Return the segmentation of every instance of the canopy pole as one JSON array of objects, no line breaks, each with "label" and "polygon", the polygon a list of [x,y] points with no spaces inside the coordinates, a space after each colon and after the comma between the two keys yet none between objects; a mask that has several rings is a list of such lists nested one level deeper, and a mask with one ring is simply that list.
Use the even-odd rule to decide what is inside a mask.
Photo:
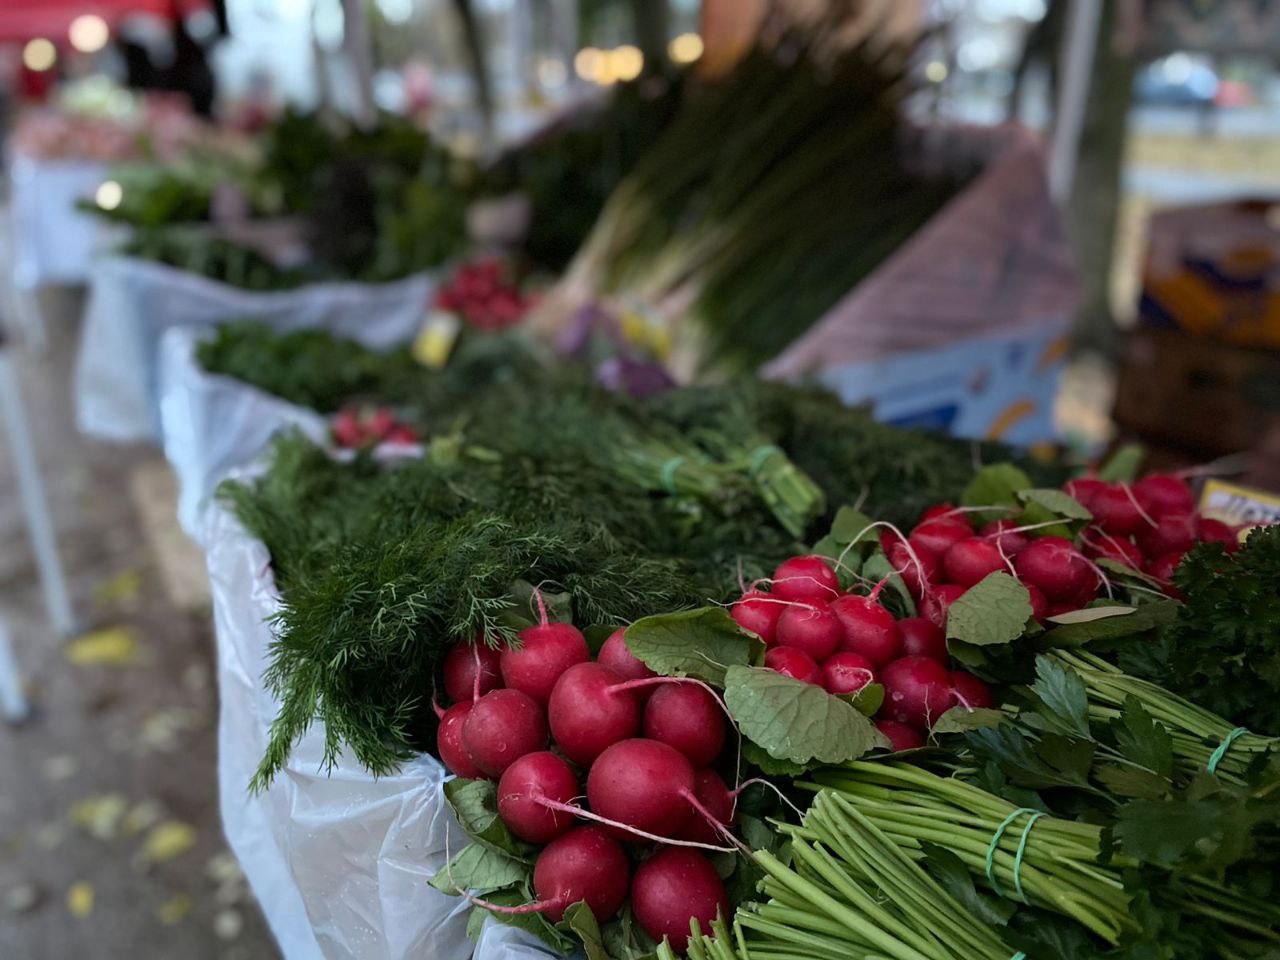
[{"label": "canopy pole", "polygon": [[1101,0],[1065,0],[1070,3],[1061,59],[1064,67],[1054,119],[1047,174],[1049,194],[1055,203],[1065,207],[1071,195],[1090,84],[1101,13]]}]

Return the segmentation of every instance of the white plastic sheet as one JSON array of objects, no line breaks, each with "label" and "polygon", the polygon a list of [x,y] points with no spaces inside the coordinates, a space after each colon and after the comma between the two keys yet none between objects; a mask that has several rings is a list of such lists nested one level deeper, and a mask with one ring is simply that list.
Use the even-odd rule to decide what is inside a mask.
[{"label": "white plastic sheet", "polygon": [[20,287],[29,290],[45,284],[80,284],[88,279],[93,254],[102,226],[96,218],[75,208],[78,201],[91,198],[106,176],[106,166],[90,161],[44,160],[16,152],[10,166],[13,216],[14,220],[15,277]]},{"label": "white plastic sheet", "polygon": [[421,274],[396,282],[376,285],[349,283],[317,284],[277,293],[245,291],[157,263],[122,257],[108,257],[95,262],[76,375],[77,422],[82,431],[102,439],[124,442],[160,439],[158,352],[162,332],[173,327],[206,329],[229,319],[257,319],[284,331],[312,327],[359,339],[372,348],[386,348],[411,338],[420,328],[436,279],[434,274]]},{"label": "white plastic sheet", "polygon": [[[468,902],[436,892],[426,881],[444,864],[446,847],[456,853],[466,841],[448,811],[441,790],[446,771],[433,757],[421,756],[395,774],[376,779],[345,753],[330,772],[320,768],[324,731],[314,728],[298,743],[286,767],[263,794],[250,795],[246,787],[263,754],[278,703],[260,682],[272,633],[266,620],[280,607],[266,549],[222,509],[209,511],[206,532],[216,631],[220,702],[218,766],[220,801],[225,832],[287,960],[423,960],[461,960],[471,955],[473,945],[465,936]],[[500,926],[482,937],[484,960],[516,960],[546,953],[517,932]]]},{"label": "white plastic sheet", "polygon": [[327,420],[314,411],[283,400],[233,378],[211,374],[201,368],[194,352],[205,331],[188,328],[171,328],[161,337],[159,363],[160,412],[164,452],[176,475],[179,487],[178,518],[187,535],[199,540],[201,533],[200,516],[219,482],[234,469],[254,461],[277,431],[294,426],[319,443],[327,436]]}]

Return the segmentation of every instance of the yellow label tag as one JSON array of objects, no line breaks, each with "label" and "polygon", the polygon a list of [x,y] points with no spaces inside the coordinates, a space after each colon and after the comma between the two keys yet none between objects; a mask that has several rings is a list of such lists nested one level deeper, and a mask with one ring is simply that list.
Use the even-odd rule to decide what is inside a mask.
[{"label": "yellow label tag", "polygon": [[461,323],[455,313],[438,310],[432,310],[427,314],[422,327],[412,346],[412,356],[422,365],[433,368],[442,368],[447,362],[461,329]]},{"label": "yellow label tag", "polygon": [[1206,482],[1200,498],[1200,511],[1205,516],[1235,526],[1249,527],[1280,522],[1280,496],[1212,479]]}]

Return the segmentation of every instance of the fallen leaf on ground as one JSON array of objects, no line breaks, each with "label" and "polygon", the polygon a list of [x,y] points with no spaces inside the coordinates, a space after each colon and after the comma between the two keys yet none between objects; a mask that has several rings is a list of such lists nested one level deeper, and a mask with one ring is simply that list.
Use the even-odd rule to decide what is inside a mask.
[{"label": "fallen leaf on ground", "polygon": [[72,915],[77,918],[86,918],[93,913],[95,902],[95,892],[93,886],[86,882],[81,881],[72,884],[67,893],[67,906]]},{"label": "fallen leaf on ground", "polygon": [[110,840],[117,836],[121,820],[125,814],[127,807],[125,798],[119,794],[112,793],[87,797],[71,807],[71,821],[99,840]]},{"label": "fallen leaf on ground", "polygon": [[79,761],[74,755],[53,755],[43,762],[43,771],[47,779],[55,781],[65,780],[71,777],[78,771]]},{"label": "fallen leaf on ground", "polygon": [[126,833],[130,835],[135,835],[150,828],[160,821],[163,816],[163,809],[158,801],[148,799],[140,802],[130,809],[124,818],[123,827]]},{"label": "fallen leaf on ground", "polygon": [[186,894],[177,894],[157,907],[156,916],[159,922],[167,926],[175,925],[190,913],[192,906],[192,898]]},{"label": "fallen leaf on ground", "polygon": [[32,883],[22,883],[10,888],[5,894],[4,899],[5,907],[11,912],[18,913],[27,912],[35,908],[42,898],[41,890]]},{"label": "fallen leaf on ground", "polygon": [[82,666],[102,664],[116,666],[127,666],[137,662],[141,653],[137,630],[126,626],[116,626],[101,629],[82,635],[69,643],[64,653],[71,663]]},{"label": "fallen leaf on ground", "polygon": [[100,604],[127,604],[137,599],[143,584],[142,572],[136,568],[131,568],[122,571],[96,585],[93,592],[94,602]]},{"label": "fallen leaf on ground", "polygon": [[160,824],[153,828],[145,839],[140,854],[144,860],[153,863],[165,862],[179,856],[194,847],[197,839],[197,831],[189,824],[175,819]]},{"label": "fallen leaf on ground", "polygon": [[233,940],[239,936],[243,928],[243,919],[241,914],[235,910],[228,909],[221,911],[215,915],[213,924],[215,935],[224,940]]}]

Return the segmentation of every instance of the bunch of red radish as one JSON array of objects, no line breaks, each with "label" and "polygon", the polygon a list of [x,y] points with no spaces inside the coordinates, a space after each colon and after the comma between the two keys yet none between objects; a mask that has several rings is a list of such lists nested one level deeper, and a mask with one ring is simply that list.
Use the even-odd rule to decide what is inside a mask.
[{"label": "bunch of red radish", "polygon": [[516,838],[542,846],[532,873],[536,903],[512,909],[472,900],[502,912],[542,913],[557,923],[570,905],[584,900],[601,923],[612,917],[629,897],[635,920],[657,942],[668,936],[675,950],[685,950],[692,916],[706,927],[719,912],[730,913],[724,885],[702,850],[724,850],[738,797],[719,774],[728,730],[722,704],[711,689],[697,681],[658,677],[629,652],[620,629],[610,636],[593,662],[584,636],[570,624],[549,622],[544,621],[520,632],[520,646],[494,650],[481,643],[455,646],[444,662],[444,687],[453,705],[441,712],[437,749],[446,766],[460,777],[496,779],[498,815]]},{"label": "bunch of red radish", "polygon": [[879,602],[883,581],[867,596],[842,591],[830,561],[818,556],[797,556],[784,561],[774,572],[768,593],[758,586],[748,589],[732,607],[732,616],[743,627],[758,635],[767,646],[765,666],[794,679],[818,685],[835,695],[855,694],[868,684],[879,683],[885,687],[885,698],[875,722],[897,751],[923,746],[932,723],[955,704],[974,708],[992,706],[991,694],[982,680],[960,669],[950,669],[943,624],[933,607],[926,616],[897,619]]},{"label": "bunch of red radish", "polygon": [[384,443],[409,444],[418,443],[419,437],[413,427],[398,421],[393,411],[386,407],[368,407],[357,405],[345,406],[335,417],[331,429],[334,441],[340,448],[359,449]]},{"label": "bunch of red radish", "polygon": [[842,591],[832,563],[819,556],[793,557],[779,566],[765,589],[759,584],[746,591],[733,607],[734,619],[767,643],[766,666],[839,695],[854,693],[871,682],[885,686],[885,701],[875,722],[897,751],[921,745],[933,722],[952,706],[990,707],[991,693],[980,679],[962,670],[950,669],[944,631],[950,606],[971,587],[998,570],[1012,574],[1027,589],[1036,621],[1078,609],[1099,596],[1107,580],[1096,560],[1109,559],[1149,575],[1174,594],[1170,578],[1186,551],[1198,541],[1223,542],[1230,551],[1238,546],[1236,531],[1222,522],[1198,515],[1192,489],[1179,477],[1154,474],[1130,486],[1088,478],[1072,480],[1063,488],[1094,515],[1075,540],[1043,535],[1043,524],[1018,525],[1011,519],[993,520],[975,528],[969,517],[993,508],[959,508],[945,503],[929,508],[906,537],[885,528],[879,543],[917,603],[919,616],[897,620],[878,600],[883,582],[868,597]]},{"label": "bunch of red radish", "polygon": [[1132,484],[1107,483],[1095,478],[1076,479],[1067,483],[1065,489],[1093,514],[1093,520],[1080,537],[1087,556],[1109,559],[1146,573],[1161,583],[1167,593],[1178,594],[1171,584],[1172,575],[1187,551],[1198,542],[1221,542],[1229,552],[1239,548],[1237,530],[1222,521],[1201,516],[1196,509],[1193,491],[1182,478],[1171,475],[1151,475]]},{"label": "bunch of red radish", "polygon": [[458,314],[469,324],[481,330],[492,331],[504,329],[518,323],[535,301],[510,279],[510,272],[500,259],[487,257],[461,265],[455,271],[451,279],[437,290],[435,304],[438,309]]}]

